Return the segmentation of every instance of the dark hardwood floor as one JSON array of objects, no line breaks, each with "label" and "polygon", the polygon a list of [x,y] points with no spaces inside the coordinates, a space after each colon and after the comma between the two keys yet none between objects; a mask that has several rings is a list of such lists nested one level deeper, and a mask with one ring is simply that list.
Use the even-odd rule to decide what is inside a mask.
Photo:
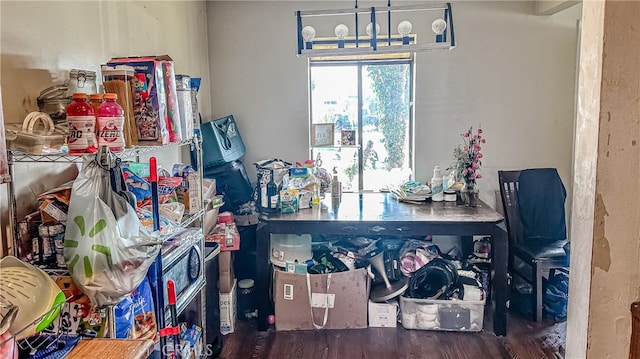
[{"label": "dark hardwood floor", "polygon": [[334,330],[277,332],[273,329],[260,333],[256,331],[255,321],[237,321],[236,332],[223,337],[224,343],[221,359],[246,359],[250,358],[271,359],[352,359],[356,358],[371,359],[384,359],[399,358],[416,359],[439,358],[463,359],[502,358],[522,359],[533,358],[563,358],[566,328],[566,322],[556,323],[545,321],[538,323],[529,320],[517,314],[510,314],[508,320],[508,335],[504,337],[496,337],[491,330],[492,326],[490,312],[485,313],[484,331],[477,333],[443,332],[412,330],[406,330],[399,323],[397,328],[374,328],[350,330]]}]

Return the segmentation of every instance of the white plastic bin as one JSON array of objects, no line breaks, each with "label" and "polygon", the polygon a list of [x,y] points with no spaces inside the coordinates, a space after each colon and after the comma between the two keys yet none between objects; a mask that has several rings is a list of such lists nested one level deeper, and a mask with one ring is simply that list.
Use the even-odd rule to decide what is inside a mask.
[{"label": "white plastic bin", "polygon": [[401,296],[400,303],[402,324],[404,328],[409,329],[452,331],[467,331],[476,332],[483,330],[483,321],[485,300],[477,301],[451,300],[437,300],[408,298]]},{"label": "white plastic bin", "polygon": [[313,257],[311,246],[312,239],[310,234],[271,234],[271,254],[270,259],[272,264],[281,267],[285,267],[287,262],[293,262],[296,260],[301,263]]}]

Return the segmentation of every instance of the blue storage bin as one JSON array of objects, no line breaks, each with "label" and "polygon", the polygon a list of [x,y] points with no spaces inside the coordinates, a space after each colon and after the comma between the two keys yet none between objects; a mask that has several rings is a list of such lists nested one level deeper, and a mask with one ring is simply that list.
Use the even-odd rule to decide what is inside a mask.
[{"label": "blue storage bin", "polygon": [[233,115],[229,115],[222,118],[203,123],[201,127],[203,143],[202,148],[203,168],[213,167],[239,159],[245,154],[246,149],[235,121]]}]

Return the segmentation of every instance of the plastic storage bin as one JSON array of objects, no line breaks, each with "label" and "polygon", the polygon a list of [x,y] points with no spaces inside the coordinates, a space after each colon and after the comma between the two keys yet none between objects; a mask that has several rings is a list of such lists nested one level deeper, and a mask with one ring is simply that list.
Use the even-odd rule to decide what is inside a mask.
[{"label": "plastic storage bin", "polygon": [[222,118],[202,123],[201,128],[203,139],[203,144],[202,159],[204,168],[218,166],[231,161],[237,160],[245,154],[246,150],[235,121],[233,115],[229,115]]},{"label": "plastic storage bin", "polygon": [[287,262],[293,262],[297,260],[300,264],[312,257],[312,252],[311,245],[312,239],[310,234],[271,234],[271,255],[270,259],[272,264],[281,267],[285,267]]},{"label": "plastic storage bin", "polygon": [[33,112],[27,116],[22,124],[12,124],[6,125],[5,134],[7,145],[9,149],[39,155],[60,152],[65,142],[66,135],[60,130],[57,129],[49,116],[43,113]]},{"label": "plastic storage bin", "polygon": [[402,324],[404,328],[409,329],[434,330],[447,331],[465,331],[475,332],[483,330],[483,321],[485,300],[479,301],[448,300],[415,299],[401,296],[400,303]]}]

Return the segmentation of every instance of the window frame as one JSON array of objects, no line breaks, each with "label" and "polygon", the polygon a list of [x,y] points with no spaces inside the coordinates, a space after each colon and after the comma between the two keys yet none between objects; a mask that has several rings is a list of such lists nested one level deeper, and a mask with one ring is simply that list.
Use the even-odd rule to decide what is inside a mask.
[{"label": "window frame", "polygon": [[[409,155],[408,162],[410,171],[414,171],[415,165],[415,158],[414,154],[415,138],[414,114],[415,106],[415,56],[410,55],[402,58],[360,59],[343,59],[339,60],[329,59],[316,59],[310,58],[308,62],[308,102],[309,106],[308,121],[309,128],[311,129],[313,120],[312,72],[312,68],[317,67],[348,66],[356,66],[357,70],[357,94],[358,98],[357,111],[358,167],[358,192],[372,192],[375,190],[364,190],[364,166],[363,155],[364,147],[362,143],[363,133],[363,113],[362,109],[363,103],[363,67],[371,65],[409,65],[409,88],[408,131],[408,139]],[[314,148],[309,141],[309,156],[312,157]]]}]

